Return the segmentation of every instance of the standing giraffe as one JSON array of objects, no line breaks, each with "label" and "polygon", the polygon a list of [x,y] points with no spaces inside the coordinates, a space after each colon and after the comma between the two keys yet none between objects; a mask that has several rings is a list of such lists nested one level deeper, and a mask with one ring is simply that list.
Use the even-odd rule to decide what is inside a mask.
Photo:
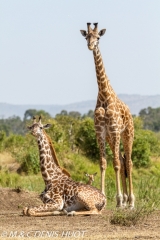
[{"label": "standing giraffe", "polygon": [[[131,157],[134,134],[134,128],[133,123],[132,116],[127,105],[124,104],[117,96],[110,84],[110,82],[106,74],[101,54],[98,46],[100,37],[105,34],[106,29],[102,29],[99,33],[98,30],[98,23],[94,23],[94,29],[91,28],[91,23],[87,23],[88,32],[84,30],[80,30],[82,35],[84,36],[87,41],[88,48],[93,51],[94,60],[95,64],[97,79],[99,91],[98,92],[97,102],[94,114],[94,118],[96,135],[100,150],[100,159],[101,181],[101,190],[105,195],[105,173],[107,165],[106,160],[105,146],[106,140],[109,145],[113,153],[113,166],[115,171],[116,181],[116,189],[117,193],[116,197],[117,203],[117,207],[127,206],[126,205],[129,201],[129,207],[132,208],[134,207],[134,199],[132,179],[132,162]],[[120,137],[122,140],[122,142],[124,149],[125,156],[123,158],[120,152]],[[120,180],[120,174],[122,180],[123,194],[121,193]],[[127,191],[126,177],[128,177],[129,193]]]},{"label": "standing giraffe", "polygon": [[100,214],[105,207],[106,201],[105,195],[101,193],[101,191],[91,186],[76,182],[71,179],[69,173],[65,170],[61,168],[58,162],[55,151],[52,144],[51,140],[48,136],[44,130],[50,127],[50,124],[42,125],[40,117],[37,123],[35,117],[33,123],[29,128],[32,134],[32,135],[36,137],[39,149],[41,173],[45,183],[45,189],[40,196],[44,204],[37,207],[29,207],[24,208],[23,213],[24,215],[33,216],[38,216],[59,215],[65,212],[66,214],[71,215],[81,215]]}]

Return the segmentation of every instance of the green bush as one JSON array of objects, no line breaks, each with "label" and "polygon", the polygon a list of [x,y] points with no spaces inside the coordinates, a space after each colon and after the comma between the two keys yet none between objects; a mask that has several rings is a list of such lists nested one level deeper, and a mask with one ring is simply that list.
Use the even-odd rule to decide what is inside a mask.
[{"label": "green bush", "polygon": [[[96,135],[94,126],[94,122],[93,119],[89,118],[84,118],[81,123],[78,131],[76,137],[77,146],[84,152],[86,156],[90,157],[93,159],[99,159],[99,147],[96,139]],[[112,152],[108,144],[106,146],[106,151],[107,161],[110,161],[112,158]]]},{"label": "green bush", "polygon": [[65,139],[65,135],[64,131],[61,126],[58,122],[54,120],[50,120],[49,122],[51,125],[51,127],[46,131],[49,136],[50,136],[53,141],[58,142],[63,142]]},{"label": "green bush", "polygon": [[76,141],[79,148],[88,156],[94,158],[99,158],[99,149],[96,140],[96,136],[94,127],[94,123],[92,119],[90,118],[86,118],[83,120],[82,121],[76,136]]},{"label": "green bush", "polygon": [[134,143],[133,141],[132,158],[134,166],[138,168],[141,167],[145,167],[149,166],[150,162],[150,145],[147,139],[147,138],[146,134],[144,130],[138,130],[140,131],[136,131],[135,136]]},{"label": "green bush", "polygon": [[158,138],[155,133],[149,130],[146,130],[140,129],[135,131],[135,138],[133,143],[132,158],[134,165],[135,166],[139,168],[140,167],[148,167],[150,164],[150,156],[159,156],[160,150],[160,142],[158,139]]},{"label": "green bush", "polygon": [[21,171],[26,173],[29,174],[37,174],[40,170],[39,155],[37,151],[34,150],[36,149],[28,149],[28,150],[21,165],[21,169],[20,169]]}]

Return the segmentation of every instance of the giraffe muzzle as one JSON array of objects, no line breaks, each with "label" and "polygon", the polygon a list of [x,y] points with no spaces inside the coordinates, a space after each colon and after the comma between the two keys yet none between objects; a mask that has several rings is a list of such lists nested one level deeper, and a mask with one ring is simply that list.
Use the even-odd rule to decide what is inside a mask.
[{"label": "giraffe muzzle", "polygon": [[88,46],[89,50],[93,50],[95,46],[93,45],[95,44],[88,44]]}]

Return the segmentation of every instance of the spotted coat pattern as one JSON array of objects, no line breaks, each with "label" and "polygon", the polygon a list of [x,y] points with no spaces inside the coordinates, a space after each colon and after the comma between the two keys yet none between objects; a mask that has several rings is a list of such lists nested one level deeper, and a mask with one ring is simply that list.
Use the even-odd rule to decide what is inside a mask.
[{"label": "spotted coat pattern", "polygon": [[34,121],[33,125],[29,128],[32,134],[36,137],[39,149],[41,173],[45,183],[45,190],[41,193],[40,197],[43,203],[44,204],[36,207],[26,207],[23,211],[24,215],[42,216],[47,215],[62,214],[62,212],[66,213],[70,212],[74,214],[99,214],[105,207],[106,203],[106,199],[103,193],[99,190],[91,186],[87,185],[77,182],[73,181],[69,174],[66,170],[61,168],[58,162],[54,148],[52,144],[51,140],[44,130],[46,128],[50,125],[42,125],[41,121],[37,122]]},{"label": "spotted coat pattern", "polygon": [[[106,30],[104,28],[98,33],[98,23],[93,24],[95,25],[94,29],[91,28],[91,23],[87,23],[88,31],[80,30],[82,35],[86,38],[88,48],[93,51],[94,60],[96,72],[98,87],[98,93],[97,102],[94,115],[95,128],[97,139],[99,145],[100,151],[100,159],[101,181],[101,190],[105,195],[105,173],[107,165],[105,147],[106,149],[106,142],[108,143],[113,153],[113,166],[115,171],[116,179],[116,189],[117,193],[116,197],[117,201],[117,207],[127,206],[126,205],[129,201],[129,207],[132,208],[134,207],[134,199],[132,179],[132,162],[131,157],[134,134],[134,129],[132,117],[128,106],[119,99],[114,91],[106,74],[101,54],[98,46],[100,37],[103,36]],[[120,150],[120,140],[121,138],[125,154],[123,158],[120,151]],[[121,193],[120,176],[122,181],[123,194]],[[128,178],[129,193],[127,190],[127,186],[126,177]]]}]

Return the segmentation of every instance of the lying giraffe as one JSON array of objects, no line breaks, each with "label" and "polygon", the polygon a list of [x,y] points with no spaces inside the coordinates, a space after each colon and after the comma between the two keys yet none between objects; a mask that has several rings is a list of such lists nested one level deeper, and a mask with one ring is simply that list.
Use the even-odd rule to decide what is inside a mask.
[{"label": "lying giraffe", "polygon": [[[128,107],[128,106],[119,99],[114,91],[106,74],[105,68],[103,62],[102,56],[99,49],[99,42],[100,38],[105,34],[106,29],[98,30],[98,23],[94,23],[94,29],[91,28],[91,23],[87,23],[87,31],[83,30],[80,30],[82,35],[84,36],[87,41],[87,45],[89,50],[93,51],[94,60],[97,79],[98,87],[98,93],[97,102],[94,115],[95,128],[97,139],[99,145],[100,151],[100,159],[101,181],[101,190],[105,195],[105,173],[107,165],[106,158],[106,151],[105,153],[106,142],[108,143],[113,153],[113,166],[115,171],[116,185],[116,189],[117,193],[116,197],[117,203],[117,207],[121,207],[126,206],[128,201],[130,209],[134,208],[134,203],[135,199],[133,191],[132,174],[132,162],[131,158],[134,135],[134,126],[132,116]],[[123,158],[120,151],[120,140],[121,138],[124,149],[125,155]],[[120,176],[121,178],[122,182],[123,194],[121,191]],[[126,176],[128,179],[128,186],[129,192],[127,188]]]},{"label": "lying giraffe", "polygon": [[44,204],[36,207],[25,207],[23,211],[23,215],[34,216],[39,216],[60,215],[64,213],[68,215],[83,215],[100,214],[105,207],[106,203],[106,199],[103,193],[99,190],[89,185],[88,185],[73,181],[69,174],[66,170],[61,168],[58,162],[54,148],[52,144],[51,140],[44,130],[50,127],[50,124],[43,125],[41,122],[41,116],[37,123],[35,117],[32,125],[28,127],[32,134],[37,140],[38,146],[39,148],[41,173],[45,183],[45,189],[40,196],[43,203]]},{"label": "lying giraffe", "polygon": [[88,182],[87,183],[88,185],[92,185],[93,181],[94,183],[94,178],[97,174],[97,172],[93,174],[84,173],[87,178],[88,176]]}]

